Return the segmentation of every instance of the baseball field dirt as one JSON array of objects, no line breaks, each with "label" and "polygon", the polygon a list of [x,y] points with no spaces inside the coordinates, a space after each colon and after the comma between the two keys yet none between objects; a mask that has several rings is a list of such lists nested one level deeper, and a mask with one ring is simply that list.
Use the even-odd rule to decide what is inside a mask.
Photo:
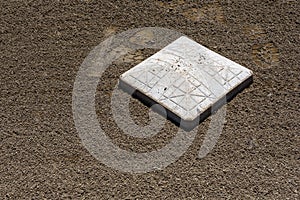
[{"label": "baseball field dirt", "polygon": [[[300,142],[300,69],[299,65],[300,45],[300,5],[298,0],[223,0],[218,1],[156,0],[151,1],[141,0],[83,0],[79,1],[59,0],[14,0],[8,1],[0,0],[0,89],[0,199],[299,199],[300,187],[300,156],[299,152]],[[95,158],[84,145],[77,131],[74,121],[72,107],[72,98],[75,79],[82,63],[93,48],[109,37],[127,30],[145,27],[163,27],[180,32],[208,48],[248,68],[253,71],[253,83],[226,105],[226,120],[221,134],[215,146],[207,156],[200,159],[198,153],[207,132],[212,116],[199,125],[197,134],[192,144],[180,158],[163,169],[142,173],[131,173],[119,171]],[[154,151],[163,147],[176,135],[178,127],[167,120],[162,130],[151,138],[135,138],[123,132],[116,123],[113,117],[110,104],[112,93],[120,75],[157,51],[152,49],[142,49],[127,54],[110,65],[100,79],[96,92],[95,107],[100,126],[115,145],[127,151],[140,153]],[[131,117],[140,127],[149,124],[149,108],[132,97],[130,104]]]}]

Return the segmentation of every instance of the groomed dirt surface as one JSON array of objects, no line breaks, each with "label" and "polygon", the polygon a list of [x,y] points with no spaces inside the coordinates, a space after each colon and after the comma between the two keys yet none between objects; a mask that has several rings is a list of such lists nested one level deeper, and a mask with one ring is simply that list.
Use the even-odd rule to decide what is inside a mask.
[{"label": "groomed dirt surface", "polygon": [[[72,1],[55,0],[49,1],[2,1],[0,3],[0,56],[1,62],[0,75],[1,79],[0,108],[0,199],[202,199],[299,199],[299,174],[300,161],[299,152],[300,140],[299,135],[300,95],[299,64],[300,6],[297,0],[273,0],[266,1],[250,0],[200,1],[156,1],[136,0],[98,1],[94,0]],[[123,173],[105,165],[93,157],[83,145],[75,127],[72,110],[72,94],[75,78],[81,64],[91,50],[109,36],[133,28],[152,26],[169,28],[183,33],[198,42],[248,68],[254,71],[254,83],[227,104],[226,124],[215,148],[203,159],[198,159],[198,153],[209,124],[210,118],[199,125],[199,130],[195,140],[186,153],[176,162],[161,170],[142,174]],[[176,133],[177,127],[168,121],[161,133],[147,140],[135,139],[124,134],[117,126],[112,117],[110,109],[110,95],[119,75],[155,52],[146,49],[124,57],[105,72],[97,89],[96,102],[96,109],[101,126],[117,145],[124,149],[137,152],[144,152],[163,147]],[[146,125],[148,120],[148,108],[136,100],[131,101],[131,113],[137,124]]]}]

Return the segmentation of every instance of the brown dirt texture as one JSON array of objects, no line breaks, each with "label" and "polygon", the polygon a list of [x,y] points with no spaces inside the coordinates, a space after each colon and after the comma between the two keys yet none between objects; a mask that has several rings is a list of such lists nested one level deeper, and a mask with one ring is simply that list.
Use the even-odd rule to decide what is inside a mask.
[{"label": "brown dirt texture", "polygon": [[[300,159],[299,153],[300,141],[299,128],[300,92],[299,43],[300,29],[299,0],[222,0],[218,1],[179,0],[175,1],[157,0],[152,1],[140,0],[84,0],[80,1],[58,0],[14,0],[8,1],[0,0],[0,54],[1,66],[0,70],[1,84],[0,103],[0,199],[299,199]],[[92,156],[82,143],[74,124],[72,109],[72,94],[75,78],[80,65],[92,49],[110,36],[130,29],[144,27],[162,27],[178,31],[216,52],[254,71],[254,83],[227,104],[226,122],[222,133],[215,147],[205,158],[199,159],[198,153],[210,121],[210,117],[199,125],[199,131],[192,145],[178,161],[161,170],[140,174],[135,174],[120,172],[103,164]],[[110,105],[111,93],[120,75],[155,52],[150,49],[143,49],[126,55],[116,61],[102,76],[96,93],[96,110],[102,128],[116,145],[124,149],[137,152],[145,152],[164,147],[176,133],[178,127],[168,121],[161,132],[152,138],[144,139],[137,139],[124,134],[113,120]],[[133,98],[130,104],[131,117],[141,126],[149,122],[148,108]]]}]

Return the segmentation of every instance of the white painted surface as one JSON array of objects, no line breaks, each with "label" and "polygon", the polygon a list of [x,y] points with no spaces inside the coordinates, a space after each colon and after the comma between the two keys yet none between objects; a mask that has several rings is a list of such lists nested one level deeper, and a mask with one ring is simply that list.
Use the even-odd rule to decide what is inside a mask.
[{"label": "white painted surface", "polygon": [[193,120],[229,92],[238,86],[247,79],[252,76],[252,71],[208,49],[194,41],[188,38],[183,36],[170,44],[155,54],[121,75],[120,79],[132,87],[138,90],[174,113],[184,120],[190,121]]}]

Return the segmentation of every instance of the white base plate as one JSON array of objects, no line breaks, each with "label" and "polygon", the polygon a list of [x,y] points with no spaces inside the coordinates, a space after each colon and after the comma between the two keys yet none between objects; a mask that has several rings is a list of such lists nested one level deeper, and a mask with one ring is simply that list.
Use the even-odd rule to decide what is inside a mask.
[{"label": "white base plate", "polygon": [[131,93],[135,91],[135,96],[149,104],[157,103],[164,107],[168,112],[168,118],[179,124],[187,129],[192,129],[201,121],[209,115],[212,107],[218,104],[222,104],[231,98],[240,91],[252,83],[252,71],[212,51],[192,40],[184,36],[173,42],[155,54],[121,75],[120,80],[120,86],[124,89]]}]

